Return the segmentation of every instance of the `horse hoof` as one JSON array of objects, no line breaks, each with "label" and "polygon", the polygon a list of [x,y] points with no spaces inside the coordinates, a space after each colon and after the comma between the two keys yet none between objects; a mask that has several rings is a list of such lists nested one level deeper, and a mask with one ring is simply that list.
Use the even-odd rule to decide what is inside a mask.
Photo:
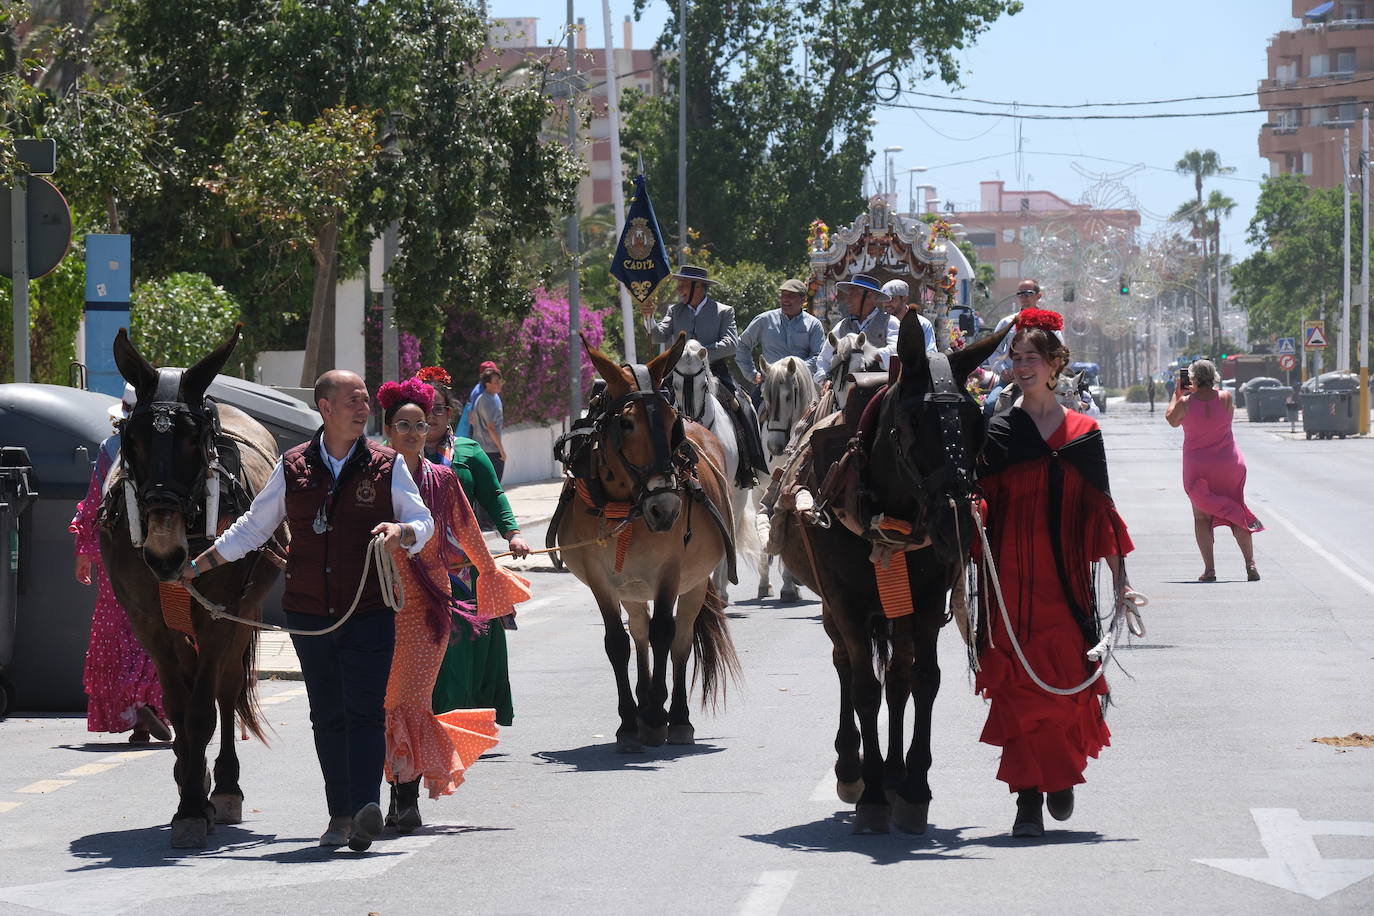
[{"label": "horse hoof", "polygon": [[618,736],[616,742],[616,749],[617,753],[628,754],[640,754],[645,752],[645,745],[635,736],[628,736]]},{"label": "horse hoof", "polygon": [[853,831],[856,834],[886,834],[890,832],[891,820],[891,808],[886,804],[858,803],[856,809]]},{"label": "horse hoof", "polygon": [[758,590],[757,597],[759,599],[767,598],[772,596],[772,591],[771,587],[761,585]]},{"label": "horse hoof", "polygon": [[660,726],[649,726],[642,722],[639,725],[639,739],[645,746],[652,747],[657,747],[664,744],[667,736],[668,728],[666,725]]},{"label": "horse hoof", "polygon": [[694,727],[689,724],[675,724],[668,728],[666,740],[669,745],[694,745],[695,741],[694,736]]},{"label": "horse hoof", "polygon": [[847,804],[856,804],[863,793],[865,788],[865,782],[861,778],[853,782],[847,782],[841,779],[837,779],[836,788],[839,800]]},{"label": "horse hoof", "polygon": [[175,818],[172,823],[171,832],[171,848],[206,848],[209,829],[209,824],[203,817],[190,817],[188,818]]},{"label": "horse hoof", "polygon": [[780,601],[787,603],[799,603],[802,599],[799,591],[795,589],[790,589],[784,588],[780,594]]},{"label": "horse hoof", "polygon": [[892,805],[892,819],[896,826],[904,832],[914,834],[924,834],[928,827],[929,800],[920,804],[907,801],[898,794],[895,798]]},{"label": "horse hoof", "polygon": [[210,798],[215,810],[215,822],[219,824],[240,824],[242,820],[243,797],[237,795],[227,794],[218,794]]}]

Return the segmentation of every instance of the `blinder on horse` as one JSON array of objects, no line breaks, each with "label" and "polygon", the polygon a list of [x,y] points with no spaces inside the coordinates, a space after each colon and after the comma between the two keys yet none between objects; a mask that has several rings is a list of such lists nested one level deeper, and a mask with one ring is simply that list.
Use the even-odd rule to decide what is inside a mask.
[{"label": "blinder on horse", "polygon": [[[681,469],[690,471],[695,464],[695,452],[686,437],[684,417],[674,411],[668,396],[661,390],[654,387],[646,367],[642,365],[626,366],[633,374],[636,388],[606,404],[597,424],[603,445],[617,457],[634,484],[632,501],[636,506],[658,493],[678,490],[677,473]],[[654,453],[650,463],[642,465],[635,464],[624,455],[624,429],[621,418],[626,407],[636,403],[643,408],[649,424],[649,439]],[[671,429],[666,428],[665,421],[668,413],[674,413]],[[650,485],[656,476],[666,482],[656,486]]]}]

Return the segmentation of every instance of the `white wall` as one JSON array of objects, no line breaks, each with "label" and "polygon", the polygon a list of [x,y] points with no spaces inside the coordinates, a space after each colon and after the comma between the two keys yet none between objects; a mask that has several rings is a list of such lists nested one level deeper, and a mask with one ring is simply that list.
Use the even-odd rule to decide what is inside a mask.
[{"label": "white wall", "polygon": [[503,475],[503,485],[507,486],[550,479],[559,476],[561,470],[553,458],[553,443],[565,430],[566,423],[558,423],[548,426],[529,423],[523,423],[505,429],[502,434],[508,462]]},{"label": "white wall", "polygon": [[360,273],[357,277],[341,281],[336,288],[335,351],[334,368],[352,370],[361,376],[365,375],[364,319],[367,291],[364,275]]},{"label": "white wall", "polygon": [[255,363],[253,380],[265,385],[294,387],[299,385],[304,362],[305,350],[287,350],[285,351],[260,351]]}]

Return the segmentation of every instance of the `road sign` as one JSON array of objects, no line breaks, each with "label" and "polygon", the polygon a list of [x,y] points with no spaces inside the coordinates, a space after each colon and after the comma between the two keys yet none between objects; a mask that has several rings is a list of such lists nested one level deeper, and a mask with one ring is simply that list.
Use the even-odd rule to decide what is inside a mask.
[{"label": "road sign", "polygon": [[1304,348],[1308,350],[1325,349],[1327,345],[1324,329],[1324,321],[1318,320],[1304,321]]},{"label": "road sign", "polygon": [[[70,245],[72,230],[70,209],[61,193],[47,180],[37,176],[29,178],[26,195],[28,268],[30,279],[36,279],[49,273],[61,262]],[[0,276],[13,277],[11,198],[10,193],[0,193]]]},{"label": "road sign", "polygon": [[1278,363],[1281,369],[1285,371],[1291,371],[1296,365],[1296,357],[1290,353],[1285,353],[1279,357]]},{"label": "road sign", "polygon": [[1279,354],[1292,354],[1296,352],[1296,338],[1291,337],[1278,338],[1276,352]]}]

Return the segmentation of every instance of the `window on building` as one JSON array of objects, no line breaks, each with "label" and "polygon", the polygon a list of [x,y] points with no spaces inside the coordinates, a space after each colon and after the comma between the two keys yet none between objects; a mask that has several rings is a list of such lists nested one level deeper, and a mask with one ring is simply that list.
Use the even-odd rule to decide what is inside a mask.
[{"label": "window on building", "polygon": [[1002,242],[1005,244],[1010,244],[1016,241],[1016,228],[1006,228],[1002,230]]},{"label": "window on building", "polygon": [[1308,77],[1320,77],[1325,76],[1329,72],[1328,61],[1328,57],[1325,53],[1309,56],[1308,65]]},{"label": "window on building", "polygon": [[1340,49],[1332,52],[1331,57],[1335,63],[1335,67],[1331,72],[1335,74],[1350,74],[1355,72],[1356,66],[1356,58],[1354,49]]},{"label": "window on building", "polygon": [[1004,259],[999,262],[998,275],[1000,279],[1015,279],[1019,277],[1019,263],[1013,259]]},{"label": "window on building", "polygon": [[1295,60],[1288,60],[1277,65],[1275,71],[1275,80],[1277,84],[1285,86],[1295,83],[1298,77],[1299,63]]},{"label": "window on building", "polygon": [[996,233],[991,231],[967,232],[967,240],[976,248],[993,248],[996,244]]},{"label": "window on building", "polygon": [[1275,128],[1279,130],[1294,130],[1300,125],[1300,112],[1296,110],[1277,111],[1276,115]]},{"label": "window on building", "polygon": [[1309,110],[1309,126],[1321,126],[1325,124],[1328,119],[1328,113],[1329,109],[1325,107],[1320,107]]},{"label": "window on building", "polygon": [[1312,168],[1313,160],[1312,153],[1308,152],[1304,152],[1302,155],[1302,161],[1301,174],[1308,175],[1312,173]]},{"label": "window on building", "polygon": [[1356,114],[1356,102],[1352,100],[1350,101],[1341,101],[1336,107],[1336,115],[1339,122],[1351,123],[1355,120]]},{"label": "window on building", "polygon": [[1038,234],[1038,229],[1034,226],[1022,226],[1020,229],[1020,239],[1023,244],[1033,243]]},{"label": "window on building", "polygon": [[1364,19],[1365,13],[1365,7],[1361,4],[1352,4],[1348,3],[1342,5],[1342,18],[1346,20],[1360,20]]}]

